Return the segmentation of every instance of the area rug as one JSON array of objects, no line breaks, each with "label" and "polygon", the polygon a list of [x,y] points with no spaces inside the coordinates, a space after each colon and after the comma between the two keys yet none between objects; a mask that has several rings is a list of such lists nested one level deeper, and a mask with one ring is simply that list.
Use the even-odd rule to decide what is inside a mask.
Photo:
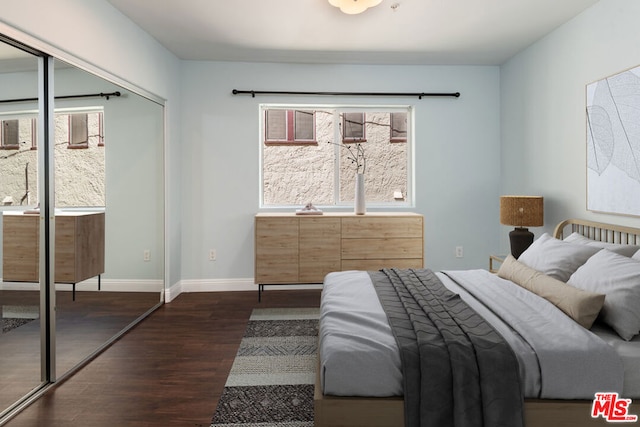
[{"label": "area rug", "polygon": [[39,306],[28,306],[4,305],[0,306],[1,314],[0,318],[2,327],[2,333],[7,333],[10,331],[28,323],[39,317]]},{"label": "area rug", "polygon": [[254,427],[313,427],[313,398],[315,377],[319,312],[318,308],[297,308],[295,309],[254,309],[238,351],[211,423],[211,427],[227,427],[231,426]]}]

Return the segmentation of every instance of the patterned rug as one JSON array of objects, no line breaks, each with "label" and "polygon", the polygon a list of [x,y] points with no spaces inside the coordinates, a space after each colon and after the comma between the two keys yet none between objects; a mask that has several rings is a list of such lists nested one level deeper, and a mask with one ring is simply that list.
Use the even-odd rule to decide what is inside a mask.
[{"label": "patterned rug", "polygon": [[246,427],[313,427],[313,398],[315,378],[319,308],[300,308],[298,309],[254,309],[245,332],[212,421],[211,427],[241,426]]},{"label": "patterned rug", "polygon": [[12,330],[39,318],[39,306],[20,306],[4,305],[0,306],[1,316],[0,318],[2,326],[2,333],[6,333]]}]

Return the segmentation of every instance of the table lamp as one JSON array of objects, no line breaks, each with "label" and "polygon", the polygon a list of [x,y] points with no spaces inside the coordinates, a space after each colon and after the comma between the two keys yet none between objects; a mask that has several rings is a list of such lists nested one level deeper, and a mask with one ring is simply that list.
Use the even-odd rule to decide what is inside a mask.
[{"label": "table lamp", "polygon": [[544,221],[543,206],[543,197],[539,196],[509,196],[500,196],[500,223],[506,225],[511,225],[516,227],[509,234],[511,250],[512,256],[517,259],[531,244],[534,239],[534,235],[525,227],[535,227],[542,226]]}]

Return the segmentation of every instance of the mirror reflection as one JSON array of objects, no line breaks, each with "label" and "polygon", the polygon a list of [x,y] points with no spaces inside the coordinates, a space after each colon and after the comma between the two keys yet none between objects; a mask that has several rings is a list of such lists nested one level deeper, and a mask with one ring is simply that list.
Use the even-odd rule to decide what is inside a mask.
[{"label": "mirror reflection", "polygon": [[[55,199],[55,335],[51,356],[55,363],[54,379],[59,378],[93,355],[161,301],[164,284],[164,247],[163,106],[133,92],[57,59],[54,74],[54,134],[52,139]],[[41,371],[41,341],[40,286],[38,282],[39,218],[38,157],[45,142],[38,134],[38,60],[18,50],[7,45],[0,48],[0,102],[0,127],[0,237],[2,241],[0,248],[0,304],[3,310],[3,332],[0,336],[0,413],[47,379]]]},{"label": "mirror reflection", "polygon": [[[61,275],[72,259],[82,264],[83,270],[69,271],[67,277],[56,278],[56,301],[57,307],[56,330],[56,369],[59,375],[69,370],[142,314],[159,302],[159,295],[164,286],[163,211],[163,115],[162,106],[84,71],[55,60],[55,142],[54,157],[55,169],[56,247],[56,276]],[[66,230],[75,230],[77,240],[65,246],[61,234]],[[69,256],[69,263],[60,262],[59,252]]]},{"label": "mirror reflection", "polygon": [[[3,261],[0,266],[0,277],[4,278],[0,286],[0,310],[2,326],[0,337],[0,411],[8,407],[24,395],[41,384],[40,295],[37,275],[31,283],[9,282],[10,277],[35,268],[35,264],[25,265],[25,260],[32,257],[38,259],[23,244],[25,239],[35,238],[36,221],[25,227],[17,221],[16,209],[26,208],[36,199],[29,189],[37,186],[37,153],[30,149],[38,143],[32,127],[38,116],[38,73],[38,58],[5,43],[0,43],[0,211],[0,234],[3,243],[0,247]],[[25,98],[33,101],[16,102],[12,100]]]}]

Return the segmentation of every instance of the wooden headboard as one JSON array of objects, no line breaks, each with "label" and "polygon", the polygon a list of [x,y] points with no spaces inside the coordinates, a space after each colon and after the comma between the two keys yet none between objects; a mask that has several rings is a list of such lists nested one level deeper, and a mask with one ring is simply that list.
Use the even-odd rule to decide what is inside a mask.
[{"label": "wooden headboard", "polygon": [[611,243],[615,243],[636,245],[640,245],[640,228],[609,224],[579,219],[567,219],[556,226],[554,233],[554,237],[561,239],[574,232],[578,233],[593,240]]}]

